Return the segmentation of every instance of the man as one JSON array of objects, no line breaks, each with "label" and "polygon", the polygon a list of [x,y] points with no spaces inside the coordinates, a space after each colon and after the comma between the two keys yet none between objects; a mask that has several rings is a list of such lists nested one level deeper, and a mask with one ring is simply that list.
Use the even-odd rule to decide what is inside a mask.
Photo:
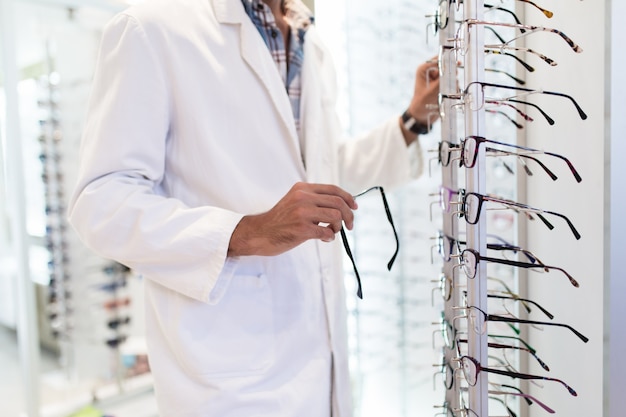
[{"label": "man", "polygon": [[161,417],[330,417],[351,416],[341,244],[335,237],[343,224],[351,229],[356,203],[351,194],[371,185],[395,186],[411,179],[410,158],[418,154],[407,147],[418,137],[406,127],[424,133],[428,115],[427,105],[436,101],[438,88],[436,76],[426,88],[426,76],[436,64],[424,64],[418,69],[414,96],[404,117],[390,120],[363,137],[343,142],[334,107],[336,90],[332,60],[320,41],[305,7],[297,0],[152,0],[116,16],[104,31],[81,152],[79,180],[69,208],[70,221],[86,244],[102,256],[120,261],[145,277],[147,345]]}]

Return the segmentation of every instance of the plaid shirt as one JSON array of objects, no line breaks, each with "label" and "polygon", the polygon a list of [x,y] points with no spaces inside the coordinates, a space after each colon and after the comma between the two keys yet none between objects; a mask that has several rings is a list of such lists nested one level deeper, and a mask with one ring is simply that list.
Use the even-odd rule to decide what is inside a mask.
[{"label": "plaid shirt", "polygon": [[289,51],[287,53],[284,39],[281,32],[277,26],[272,12],[269,7],[260,0],[242,0],[245,10],[258,30],[269,49],[286,89],[291,105],[297,131],[299,132],[301,87],[301,71],[303,59],[304,34],[313,21],[311,13],[307,7],[298,0],[285,0],[284,5],[286,19],[290,27]]}]

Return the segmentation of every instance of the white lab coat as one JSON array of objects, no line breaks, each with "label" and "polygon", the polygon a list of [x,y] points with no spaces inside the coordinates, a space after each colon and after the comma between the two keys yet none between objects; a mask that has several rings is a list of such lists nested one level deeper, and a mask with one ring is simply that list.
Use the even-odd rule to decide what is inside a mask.
[{"label": "white lab coat", "polygon": [[77,187],[70,201],[69,220],[86,244],[100,255],[128,265],[145,278],[147,340],[161,417],[329,417],[351,416],[351,391],[348,372],[345,295],[340,238],[329,244],[311,240],[280,256],[227,258],[230,235],[243,215],[268,211],[296,182],[340,183],[353,193],[372,185],[394,186],[410,179],[412,153],[406,147],[395,117],[367,136],[342,143],[334,107],[336,92],[334,71],[329,57],[313,27],[306,34],[301,119],[305,148],[303,160],[289,102],[274,63],[260,35],[243,10],[240,0],[152,0],[118,15],[105,27],[81,150],[81,165]]}]

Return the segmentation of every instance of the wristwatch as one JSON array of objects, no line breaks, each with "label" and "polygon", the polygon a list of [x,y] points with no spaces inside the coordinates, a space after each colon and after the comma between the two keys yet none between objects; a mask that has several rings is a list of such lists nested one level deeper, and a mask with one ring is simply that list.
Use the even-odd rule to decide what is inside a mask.
[{"label": "wristwatch", "polygon": [[429,132],[431,128],[427,124],[423,124],[419,122],[413,117],[409,114],[408,109],[402,114],[402,121],[404,126],[407,130],[411,132],[419,135],[423,135]]}]

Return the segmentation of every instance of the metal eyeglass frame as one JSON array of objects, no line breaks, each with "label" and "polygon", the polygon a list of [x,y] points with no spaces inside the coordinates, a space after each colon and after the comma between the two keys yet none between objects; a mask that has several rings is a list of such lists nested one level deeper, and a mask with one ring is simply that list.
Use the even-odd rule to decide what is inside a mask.
[{"label": "metal eyeglass frame", "polygon": [[[512,98],[516,98],[521,95],[539,94],[550,95],[565,98],[572,102],[582,120],[586,120],[588,116],[587,115],[575,99],[571,96],[563,93],[523,87],[519,87],[487,82],[474,81],[467,84],[467,85],[461,94],[461,98],[470,99],[470,109],[474,111],[480,110],[485,103],[486,100],[484,92],[485,87],[490,87],[500,89],[516,91],[517,92],[522,92],[512,97],[505,98],[501,98],[498,100],[506,101]],[[473,96],[470,91],[472,86],[480,86],[480,99],[475,100],[479,104],[478,107],[471,107],[474,101],[472,100]]]},{"label": "metal eyeglass frame", "polygon": [[462,251],[460,255],[451,255],[451,257],[459,258],[460,262],[454,266],[462,268],[467,277],[471,279],[475,278],[477,271],[479,262],[482,261],[501,264],[529,269],[540,269],[546,272],[548,272],[553,269],[562,272],[573,286],[578,288],[579,284],[567,271],[562,268],[554,266],[542,264],[536,264],[518,261],[483,256],[479,254],[479,252],[473,249],[467,248]]}]

